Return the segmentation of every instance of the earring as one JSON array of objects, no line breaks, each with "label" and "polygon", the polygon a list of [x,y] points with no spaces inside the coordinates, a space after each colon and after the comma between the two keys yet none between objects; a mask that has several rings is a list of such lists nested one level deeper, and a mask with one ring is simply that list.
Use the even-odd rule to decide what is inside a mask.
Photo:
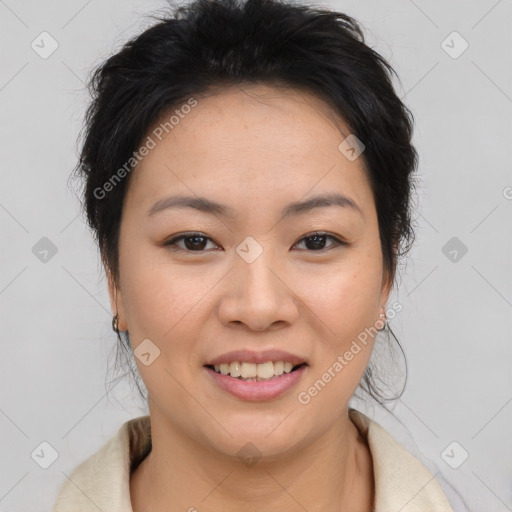
[{"label": "earring", "polygon": [[386,326],[387,322],[386,321],[386,316],[384,306],[382,306],[383,308],[384,313],[381,313],[380,315],[381,321],[383,324],[382,328],[377,330],[379,331],[379,332],[383,330]]},{"label": "earring", "polygon": [[123,337],[125,338],[123,341],[119,327],[119,316],[117,313],[113,316],[112,321],[112,328],[113,330],[117,335],[118,340],[129,348],[131,345],[128,333],[128,331],[123,331]]},{"label": "earring", "polygon": [[119,326],[118,324],[119,320],[119,316],[117,313],[113,316],[112,321],[112,328],[114,332],[119,335]]}]

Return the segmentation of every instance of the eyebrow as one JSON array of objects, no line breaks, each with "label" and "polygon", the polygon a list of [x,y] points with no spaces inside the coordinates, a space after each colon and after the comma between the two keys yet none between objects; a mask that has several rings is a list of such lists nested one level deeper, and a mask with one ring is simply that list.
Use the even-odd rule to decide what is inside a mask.
[{"label": "eyebrow", "polygon": [[[148,211],[148,217],[162,211],[173,208],[192,208],[205,213],[216,215],[232,219],[236,218],[236,211],[230,207],[204,197],[182,196],[173,196],[157,201]],[[303,215],[315,209],[336,206],[350,209],[360,214],[364,217],[363,211],[354,200],[341,194],[334,193],[330,194],[316,196],[306,200],[290,203],[283,209],[281,214],[282,218]]]}]

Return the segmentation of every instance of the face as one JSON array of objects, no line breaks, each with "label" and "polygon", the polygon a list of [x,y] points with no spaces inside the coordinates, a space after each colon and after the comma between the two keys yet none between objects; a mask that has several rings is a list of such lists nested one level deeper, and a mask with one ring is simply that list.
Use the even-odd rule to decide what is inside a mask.
[{"label": "face", "polygon": [[[370,357],[373,339],[355,343],[361,333],[378,324],[389,293],[389,283],[385,280],[375,205],[361,157],[351,161],[337,148],[350,132],[319,99],[301,92],[256,85],[226,89],[196,100],[197,104],[158,142],[134,171],[124,204],[119,243],[120,286],[109,286],[113,308],[120,314],[120,328],[129,332],[138,367],[149,394],[152,421],[166,422],[176,432],[221,456],[234,456],[250,440],[263,454],[278,455],[313,443],[346,416],[348,401],[358,385]],[[283,373],[267,381],[247,381],[215,372],[215,365],[224,363],[232,373],[257,371],[260,376]],[[195,207],[169,200],[177,197],[195,199]],[[307,202],[320,196],[337,196],[338,200]],[[288,373],[280,361],[300,367]]]}]

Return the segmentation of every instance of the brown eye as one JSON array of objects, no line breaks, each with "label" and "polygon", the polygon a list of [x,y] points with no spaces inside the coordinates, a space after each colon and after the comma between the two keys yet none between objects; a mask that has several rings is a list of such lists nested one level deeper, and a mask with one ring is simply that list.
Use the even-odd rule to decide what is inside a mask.
[{"label": "brown eye", "polygon": [[[331,249],[341,245],[348,245],[336,237],[332,235],[325,233],[318,232],[320,233],[314,233],[303,238],[298,242],[299,244],[305,241],[305,245],[308,251],[318,252]],[[326,248],[325,246],[328,239],[332,240],[333,244],[332,244]]]},{"label": "brown eye", "polygon": [[[183,250],[187,252],[200,252],[206,250],[207,242],[212,239],[200,233],[186,233],[173,238],[163,244],[167,247],[169,247],[173,250]],[[182,241],[185,243],[182,246],[177,244]]]}]

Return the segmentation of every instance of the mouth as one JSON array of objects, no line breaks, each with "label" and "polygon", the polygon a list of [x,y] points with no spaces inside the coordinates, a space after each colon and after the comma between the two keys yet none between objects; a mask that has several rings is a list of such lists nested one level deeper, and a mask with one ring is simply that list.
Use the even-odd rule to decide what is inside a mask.
[{"label": "mouth", "polygon": [[307,366],[305,362],[294,365],[291,361],[270,361],[259,363],[254,363],[235,361],[230,363],[214,364],[208,364],[203,366],[209,369],[220,375],[247,382],[263,382],[277,379],[283,376],[297,371],[301,368]]},{"label": "mouth", "polygon": [[[279,359],[266,360],[261,353],[257,355],[253,354],[248,356],[244,351],[244,357],[253,361],[239,360],[234,360],[226,356],[203,365],[215,389],[219,390],[244,401],[269,401],[277,399],[285,395],[298,385],[300,381],[307,372],[309,364],[299,358],[288,354],[274,352],[273,356]],[[280,356],[288,360],[279,360]],[[236,353],[237,358],[242,354]]]}]

